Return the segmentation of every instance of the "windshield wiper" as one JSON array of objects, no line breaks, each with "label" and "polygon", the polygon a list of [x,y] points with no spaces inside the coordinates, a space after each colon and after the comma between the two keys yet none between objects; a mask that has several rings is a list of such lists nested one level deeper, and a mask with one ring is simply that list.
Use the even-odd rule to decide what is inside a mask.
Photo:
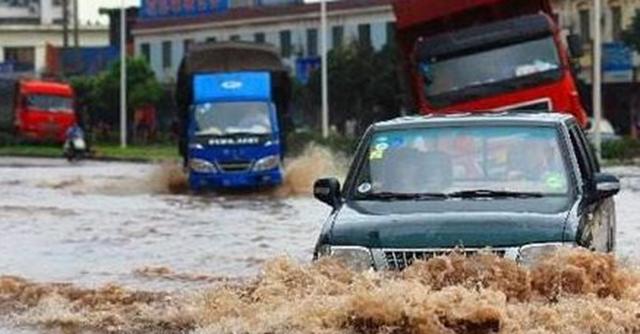
[{"label": "windshield wiper", "polygon": [[461,191],[448,194],[449,197],[456,198],[464,198],[462,199],[471,198],[540,198],[545,196],[541,193],[527,192],[500,191],[488,190],[484,190],[480,189],[476,190]]},{"label": "windshield wiper", "polygon": [[431,200],[446,199],[449,197],[445,194],[439,193],[405,193],[383,192],[378,193],[374,193],[366,195],[364,199],[371,200],[383,200],[387,201],[406,200],[420,201],[427,200]]}]

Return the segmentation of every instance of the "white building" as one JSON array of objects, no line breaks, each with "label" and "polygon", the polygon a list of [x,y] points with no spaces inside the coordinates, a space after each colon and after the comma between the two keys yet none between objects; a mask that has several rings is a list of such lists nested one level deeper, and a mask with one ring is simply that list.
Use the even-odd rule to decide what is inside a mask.
[{"label": "white building", "polygon": [[[32,69],[36,72],[40,72],[44,69],[46,62],[46,49],[47,45],[59,47],[63,45],[63,32],[62,23],[63,19],[62,0],[0,0],[0,63],[10,62],[20,64]],[[79,46],[107,46],[109,42],[108,30],[107,26],[88,26],[82,25],[79,29]],[[73,46],[73,38],[72,29],[74,16],[70,5],[69,16],[69,43]],[[71,0],[67,3],[72,4]]]},{"label": "white building", "polygon": [[[293,67],[297,58],[318,56],[320,51],[320,24],[319,5],[297,3],[288,5],[233,8],[221,13],[206,16],[141,19],[134,30],[135,50],[137,55],[146,57],[160,80],[166,82],[175,80],[177,69],[186,49],[194,42],[236,40],[267,42],[278,47],[288,64]],[[393,38],[393,26],[394,18],[390,0],[345,0],[328,4],[328,44],[330,48],[357,40],[372,45],[375,49],[380,49]]]}]

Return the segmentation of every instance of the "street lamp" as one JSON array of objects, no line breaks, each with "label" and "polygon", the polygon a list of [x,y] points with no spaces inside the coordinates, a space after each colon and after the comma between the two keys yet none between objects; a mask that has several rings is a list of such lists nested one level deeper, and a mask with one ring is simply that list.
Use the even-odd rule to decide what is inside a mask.
[{"label": "street lamp", "polygon": [[326,0],[321,0],[321,40],[322,46],[321,51],[322,55],[321,56],[322,98],[322,134],[324,138],[329,138],[329,113],[328,90],[328,57],[327,34],[327,17]]},{"label": "street lamp", "polygon": [[120,86],[120,95],[121,99],[120,110],[120,116],[121,148],[127,148],[127,113],[126,78],[127,75],[126,70],[126,49],[127,45],[126,40],[126,16],[125,1],[121,0],[120,9],[120,56],[121,60],[120,65],[120,74],[121,79]]},{"label": "street lamp", "polygon": [[593,60],[593,78],[592,82],[593,94],[593,109],[595,121],[595,144],[598,157],[600,160],[602,157],[602,137],[601,133],[602,113],[602,67],[601,63],[602,59],[602,43],[601,20],[602,15],[601,10],[601,0],[594,0],[594,25]]}]

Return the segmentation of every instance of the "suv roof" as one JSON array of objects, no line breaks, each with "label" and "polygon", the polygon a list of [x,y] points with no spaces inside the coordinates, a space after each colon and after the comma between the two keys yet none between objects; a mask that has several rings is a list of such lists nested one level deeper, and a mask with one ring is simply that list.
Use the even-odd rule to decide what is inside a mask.
[{"label": "suv roof", "polygon": [[387,121],[380,122],[373,125],[373,129],[378,130],[387,130],[408,128],[426,126],[464,125],[476,123],[480,123],[532,125],[554,125],[565,124],[575,119],[572,115],[563,113],[534,111],[530,112],[522,111],[516,112],[472,112],[445,114],[434,114],[415,116],[401,117]]}]

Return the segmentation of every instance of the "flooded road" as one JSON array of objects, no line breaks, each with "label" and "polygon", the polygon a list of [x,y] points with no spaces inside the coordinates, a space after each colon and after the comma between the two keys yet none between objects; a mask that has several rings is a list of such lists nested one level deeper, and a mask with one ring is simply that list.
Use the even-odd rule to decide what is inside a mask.
[{"label": "flooded road", "polygon": [[57,160],[2,159],[0,163],[0,230],[0,273],[42,281],[69,282],[83,286],[101,285],[112,282],[133,288],[156,289],[181,288],[184,284],[205,283],[222,278],[240,278],[256,274],[266,259],[285,254],[302,261],[309,261],[318,230],[328,211],[326,207],[307,196],[283,198],[266,195],[240,196],[199,196],[162,194],[166,180],[157,166],[136,164],[86,162],[73,166]]},{"label": "flooded road", "polygon": [[[265,261],[284,255],[290,256],[294,262],[305,263],[310,260],[314,242],[329,208],[307,196],[279,196],[272,194],[244,196],[198,196],[170,194],[167,190],[168,168],[142,164],[85,162],[73,166],[58,160],[0,158],[0,255],[0,275],[10,275],[36,282],[63,282],[73,284],[74,288],[56,287],[57,295],[74,297],[97,293],[73,290],[99,288],[111,283],[117,285],[118,289],[97,292],[120,302],[130,297],[119,288],[159,294],[138,296],[147,305],[156,305],[155,309],[179,314],[191,320],[172,320],[172,324],[203,322],[207,325],[197,333],[233,332],[233,326],[223,330],[184,310],[184,305],[177,306],[165,294],[191,293],[216,284],[255,276],[265,265]],[[330,276],[323,268],[304,271],[283,260],[267,264],[265,281],[250,291],[260,294],[262,311],[272,308],[265,300],[278,297],[278,302],[287,303],[287,293],[300,293],[289,296],[293,299],[325,289],[328,284],[342,286],[344,277],[352,277],[339,271]],[[640,255],[640,167],[615,167],[608,170],[622,178],[623,190],[617,199],[618,225],[618,256],[622,262],[637,266]],[[249,314],[258,310],[251,308],[241,311],[240,304],[246,293],[220,296],[215,292],[201,300],[196,308],[203,309],[230,307],[238,312]],[[11,279],[6,282],[6,291],[47,291],[51,286],[32,285],[20,279]],[[356,292],[381,283],[376,278],[365,277],[356,279]],[[328,292],[327,303],[316,307],[329,307],[331,299],[346,291]],[[485,299],[505,303],[502,297],[483,292]],[[356,295],[358,300],[390,297],[383,294],[374,296]],[[481,297],[471,295],[465,289],[464,298],[477,301]],[[0,333],[15,333],[15,329],[3,329],[0,324]],[[289,284],[297,284],[298,279],[306,283],[282,289]],[[168,316],[163,314],[148,316],[154,319]],[[66,307],[48,306],[48,310]]]}]

